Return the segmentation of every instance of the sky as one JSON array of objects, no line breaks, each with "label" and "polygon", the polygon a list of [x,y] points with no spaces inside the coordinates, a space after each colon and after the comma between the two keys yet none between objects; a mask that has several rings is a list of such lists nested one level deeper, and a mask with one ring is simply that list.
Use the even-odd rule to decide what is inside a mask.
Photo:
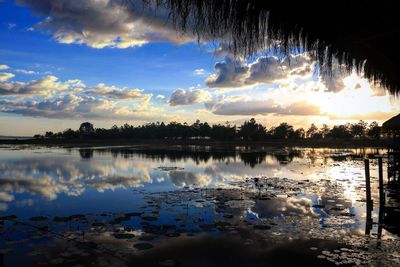
[{"label": "sky", "polygon": [[199,40],[194,34],[178,32],[167,20],[165,12],[161,10],[156,13],[141,8],[139,1],[134,1],[134,8],[129,8],[120,0],[4,0],[0,2],[0,135],[28,136],[47,131],[62,131],[68,128],[77,129],[82,121],[90,121],[97,127],[109,127],[126,123],[135,125],[159,121],[193,122],[197,119],[211,123],[224,123],[239,124],[253,117],[268,127],[275,126],[284,121],[298,127],[308,128],[311,123],[331,125],[362,120],[381,123],[400,112],[400,101],[386,92],[382,87],[371,83],[360,74],[335,72],[333,77],[324,77],[318,73],[318,65],[305,53],[294,54],[284,58],[265,52],[245,58],[232,55],[222,41]]}]

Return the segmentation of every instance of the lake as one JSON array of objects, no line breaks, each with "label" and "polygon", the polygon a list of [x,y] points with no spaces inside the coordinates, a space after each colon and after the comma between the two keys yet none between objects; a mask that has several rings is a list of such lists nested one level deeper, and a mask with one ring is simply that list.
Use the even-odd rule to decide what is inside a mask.
[{"label": "lake", "polygon": [[[0,151],[0,257],[4,266],[74,266],[78,264],[99,266],[106,265],[128,266],[133,263],[143,266],[210,265],[210,259],[232,258],[232,265],[239,264],[234,257],[229,257],[236,250],[247,254],[239,259],[250,265],[265,259],[286,263],[278,253],[270,253],[272,248],[290,253],[292,246],[303,246],[304,262],[311,264],[373,265],[377,260],[384,265],[400,264],[398,232],[400,226],[380,221],[377,156],[386,154],[387,150],[377,149],[279,148],[263,148],[235,147],[216,149],[209,147],[182,147],[156,148],[135,146],[129,147],[64,148],[24,146],[1,146]],[[366,222],[364,157],[370,157],[373,202],[372,225]],[[398,198],[387,196],[392,211],[398,216]],[[220,244],[217,256],[206,249]],[[204,256],[196,263],[191,262],[200,254]],[[224,249],[225,244],[229,244],[229,249]],[[384,167],[384,177],[388,176]],[[213,261],[217,267],[219,260]]]}]

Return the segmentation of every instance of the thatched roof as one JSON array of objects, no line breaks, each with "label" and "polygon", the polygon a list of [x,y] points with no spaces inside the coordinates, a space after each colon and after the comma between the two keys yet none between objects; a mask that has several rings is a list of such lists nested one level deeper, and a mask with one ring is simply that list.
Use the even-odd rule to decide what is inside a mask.
[{"label": "thatched roof", "polygon": [[156,3],[170,11],[170,17],[179,30],[191,30],[201,38],[220,40],[224,40],[235,53],[251,55],[267,47],[276,49],[284,55],[294,51],[309,51],[314,59],[320,63],[321,70],[328,73],[332,70],[332,59],[336,58],[345,66],[348,71],[354,68],[358,71],[364,71],[366,77],[373,81],[379,82],[391,93],[397,96],[400,92],[400,78],[398,64],[399,60],[400,18],[396,2],[382,0],[378,2],[364,1],[305,1],[289,2],[285,1],[225,0],[142,0],[148,3]]},{"label": "thatched roof", "polygon": [[382,124],[382,127],[383,131],[400,131],[400,114],[397,114],[399,115],[393,117]]}]

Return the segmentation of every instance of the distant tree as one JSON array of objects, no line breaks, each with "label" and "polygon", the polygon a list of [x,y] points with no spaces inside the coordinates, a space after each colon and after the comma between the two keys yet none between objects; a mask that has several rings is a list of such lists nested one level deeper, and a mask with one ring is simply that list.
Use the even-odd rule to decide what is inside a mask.
[{"label": "distant tree", "polygon": [[45,133],[45,137],[48,138],[53,138],[54,137],[54,133],[52,131],[48,131]]},{"label": "distant tree", "polygon": [[298,139],[304,139],[305,137],[305,130],[302,128],[298,128],[300,129],[296,129],[293,133],[291,137],[290,135],[289,138]]},{"label": "distant tree", "polygon": [[214,125],[212,125],[211,130],[210,137],[217,140],[230,140],[234,139],[237,133],[236,132],[236,125],[232,126],[229,123],[225,125],[220,124]]},{"label": "distant tree", "polygon": [[79,132],[83,135],[92,135],[90,134],[94,133],[94,127],[92,123],[88,122],[85,122],[81,123],[81,124],[79,128]]},{"label": "distant tree", "polygon": [[320,130],[320,134],[322,135],[322,138],[326,138],[327,134],[328,135],[330,131],[330,129],[327,124],[323,124]]},{"label": "distant tree", "polygon": [[79,133],[69,128],[65,130],[62,134],[63,137],[67,139],[77,138],[79,135]]},{"label": "distant tree", "polygon": [[352,137],[352,135],[349,129],[349,125],[335,125],[331,130],[328,135],[330,137],[340,139],[348,139]]},{"label": "distant tree", "polygon": [[368,128],[367,133],[368,137],[375,139],[380,139],[381,129],[381,128],[377,122],[376,121],[372,121],[374,122],[371,122]]},{"label": "distant tree", "polygon": [[285,139],[296,139],[311,138],[315,139],[324,138],[348,139],[354,136],[359,137],[367,136],[377,140],[380,136],[380,128],[377,122],[373,122],[368,126],[363,120],[355,124],[336,125],[331,130],[325,123],[319,130],[313,123],[307,131],[302,128],[295,130],[292,125],[282,122],[279,126],[270,128],[267,132],[265,127],[252,118],[237,128],[236,125],[232,125],[227,122],[223,124],[210,125],[206,122],[196,121],[190,125],[188,123],[172,122],[166,124],[162,122],[154,122],[136,126],[125,124],[119,127],[115,125],[108,129],[100,128],[96,128],[89,122],[85,122],[81,124],[78,130],[66,129],[65,131],[56,133],[49,131],[42,135],[33,136],[38,139],[42,138],[71,139],[82,137],[98,139],[119,138],[165,139],[166,138],[177,139],[196,138],[200,137],[218,140],[231,140],[235,139],[256,140],[265,140],[266,138]]},{"label": "distant tree", "polygon": [[357,123],[353,124],[352,123],[350,127],[351,133],[354,136],[352,137],[356,137],[360,138],[364,136],[366,131],[366,129],[368,124],[362,120],[361,120]]},{"label": "distant tree", "polygon": [[247,140],[259,140],[264,138],[266,134],[266,131],[265,127],[260,124],[259,125],[253,117],[249,121],[245,121],[240,127],[238,133],[239,137],[240,137]]},{"label": "distant tree", "polygon": [[286,139],[293,135],[294,131],[293,126],[288,124],[289,123],[283,122],[285,123],[282,123],[278,126],[273,129],[273,133],[272,134],[274,138],[281,139]]},{"label": "distant tree", "polygon": [[308,138],[314,139],[318,137],[317,136],[319,132],[318,127],[313,123],[312,123],[309,129],[308,129],[306,134]]}]

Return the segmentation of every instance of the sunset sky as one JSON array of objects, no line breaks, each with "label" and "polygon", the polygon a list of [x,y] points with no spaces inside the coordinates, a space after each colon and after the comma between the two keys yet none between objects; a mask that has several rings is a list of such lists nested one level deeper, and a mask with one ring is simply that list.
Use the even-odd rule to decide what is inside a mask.
[{"label": "sunset sky", "polygon": [[126,123],[135,125],[155,121],[193,122],[197,119],[211,123],[227,122],[239,124],[252,117],[270,127],[285,121],[297,127],[308,127],[312,123],[330,125],[361,120],[382,122],[400,112],[400,101],[391,96],[380,87],[369,83],[362,75],[337,73],[332,79],[320,77],[317,66],[306,53],[293,55],[288,58],[279,59],[271,53],[261,53],[248,58],[233,57],[225,48],[223,43],[200,40],[191,34],[178,33],[166,20],[162,11],[156,14],[148,11],[136,12],[127,9],[120,0],[88,0],[84,1],[66,0],[0,0],[0,135],[31,135],[49,130],[60,131],[70,128],[77,129],[82,121],[91,121],[97,127],[109,127]]}]

